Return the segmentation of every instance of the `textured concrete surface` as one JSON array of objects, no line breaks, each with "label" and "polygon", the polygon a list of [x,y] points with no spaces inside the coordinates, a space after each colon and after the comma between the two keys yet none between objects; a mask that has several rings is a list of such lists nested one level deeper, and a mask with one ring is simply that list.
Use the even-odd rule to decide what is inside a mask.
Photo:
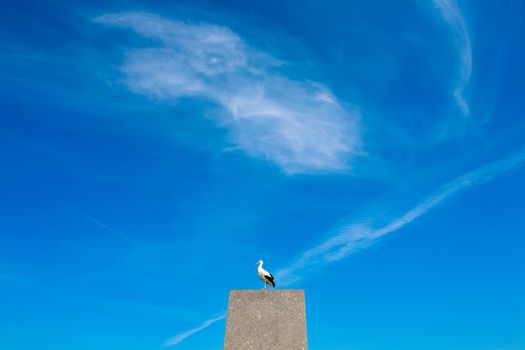
[{"label": "textured concrete surface", "polygon": [[305,301],[303,290],[231,290],[229,300],[224,350],[307,350]]}]

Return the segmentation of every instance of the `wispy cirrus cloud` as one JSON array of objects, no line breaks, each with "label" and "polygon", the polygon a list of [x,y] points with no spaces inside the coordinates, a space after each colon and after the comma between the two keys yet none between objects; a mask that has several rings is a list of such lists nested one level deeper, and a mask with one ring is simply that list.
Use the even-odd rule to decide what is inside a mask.
[{"label": "wispy cirrus cloud", "polygon": [[99,220],[89,215],[79,211],[77,211],[77,213],[89,221],[93,223],[108,232],[116,236],[117,236],[131,244],[142,249],[147,250],[149,251],[150,249],[129,236],[129,235],[123,233],[111,227]]},{"label": "wispy cirrus cloud", "polygon": [[472,51],[470,37],[464,17],[458,5],[456,0],[433,0],[433,4],[440,12],[443,18],[451,28],[458,43],[459,47],[461,62],[462,62],[459,80],[453,93],[456,102],[462,111],[464,115],[468,115],[470,111],[470,108],[464,96],[464,91],[469,82],[472,71]]},{"label": "wispy cirrus cloud", "polygon": [[336,234],[324,242],[302,253],[300,258],[286,268],[279,270],[276,274],[276,279],[281,280],[280,284],[286,286],[300,279],[300,272],[305,268],[317,265],[324,265],[336,262],[353,253],[367,247],[388,234],[397,231],[426,213],[447,199],[473,186],[487,182],[522,165],[525,161],[525,148],[508,157],[498,161],[484,165],[474,170],[460,176],[446,184],[429,196],[425,198],[417,205],[403,214],[393,219],[385,225],[376,227],[369,220],[365,222],[348,224],[338,229]]},{"label": "wispy cirrus cloud", "polygon": [[[288,267],[280,269],[275,274],[280,286],[288,286],[301,279],[301,272],[310,267],[328,265],[336,262],[355,252],[367,248],[381,238],[404,227],[423,215],[447,199],[470,187],[490,181],[517,168],[525,163],[525,148],[501,160],[483,165],[454,179],[440,188],[403,214],[391,220],[388,224],[376,228],[366,219],[363,223],[343,225],[336,234],[320,244],[302,253],[300,257]],[[181,333],[166,341],[163,346],[173,346],[179,344],[185,339],[206,328],[212,324],[225,318],[225,313],[221,316],[204,321],[200,326]]]},{"label": "wispy cirrus cloud", "polygon": [[167,347],[174,346],[179,344],[187,338],[205,329],[213,324],[226,318],[226,314],[219,315],[220,316],[206,320],[199,326],[176,335],[173,337],[165,341],[162,346]]},{"label": "wispy cirrus cloud", "polygon": [[351,159],[358,154],[361,145],[358,112],[354,109],[344,108],[328,88],[317,82],[291,79],[276,72],[283,63],[269,54],[251,47],[237,34],[228,28],[207,23],[193,24],[168,19],[152,14],[137,12],[126,12],[99,16],[93,21],[110,26],[131,29],[141,36],[152,40],[156,44],[143,48],[128,48],[126,58],[121,67],[127,87],[135,92],[160,101],[175,101],[184,97],[204,98],[217,104],[223,110],[214,116],[219,125],[228,129],[231,141],[236,147],[251,156],[277,163],[287,174],[349,171]]}]

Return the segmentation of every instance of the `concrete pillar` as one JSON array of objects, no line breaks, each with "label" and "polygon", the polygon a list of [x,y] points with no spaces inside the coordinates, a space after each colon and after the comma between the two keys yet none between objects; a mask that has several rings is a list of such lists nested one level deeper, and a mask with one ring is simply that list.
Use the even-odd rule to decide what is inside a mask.
[{"label": "concrete pillar", "polygon": [[224,348],[226,350],[306,350],[307,346],[304,290],[234,290],[230,291]]}]

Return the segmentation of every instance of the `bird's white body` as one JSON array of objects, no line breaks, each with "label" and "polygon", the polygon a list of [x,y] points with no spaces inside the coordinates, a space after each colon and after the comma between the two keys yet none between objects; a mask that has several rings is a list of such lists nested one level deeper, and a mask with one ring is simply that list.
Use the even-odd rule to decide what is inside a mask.
[{"label": "bird's white body", "polygon": [[275,287],[274,278],[271,274],[262,267],[263,263],[263,262],[261,259],[257,264],[259,265],[257,271],[260,278],[264,283],[264,289],[268,285]]}]

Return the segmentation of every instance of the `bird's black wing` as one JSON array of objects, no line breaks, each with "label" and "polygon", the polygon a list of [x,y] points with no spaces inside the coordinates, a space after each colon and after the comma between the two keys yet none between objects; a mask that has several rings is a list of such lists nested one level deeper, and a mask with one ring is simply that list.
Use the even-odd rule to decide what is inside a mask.
[{"label": "bird's black wing", "polygon": [[269,284],[273,287],[275,287],[274,278],[271,274],[267,274],[269,275],[265,275],[265,277],[269,282]]}]

